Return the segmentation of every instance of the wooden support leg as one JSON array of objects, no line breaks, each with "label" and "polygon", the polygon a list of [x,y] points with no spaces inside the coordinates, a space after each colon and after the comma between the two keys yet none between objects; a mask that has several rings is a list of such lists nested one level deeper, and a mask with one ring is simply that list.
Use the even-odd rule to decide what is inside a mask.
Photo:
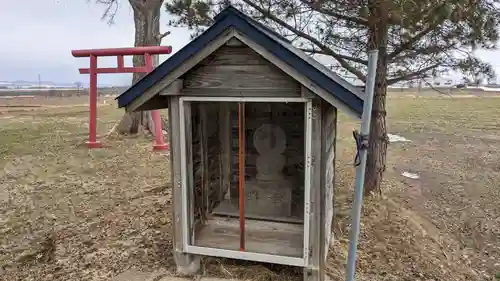
[{"label": "wooden support leg", "polygon": [[304,268],[303,275],[303,280],[306,281],[323,281],[327,280],[325,279],[326,277],[324,272],[321,273],[319,269],[320,268]]},{"label": "wooden support leg", "polygon": [[200,257],[195,255],[187,254],[177,251],[174,252],[174,257],[176,264],[177,270],[177,274],[190,276],[195,275],[199,272],[201,265]]}]

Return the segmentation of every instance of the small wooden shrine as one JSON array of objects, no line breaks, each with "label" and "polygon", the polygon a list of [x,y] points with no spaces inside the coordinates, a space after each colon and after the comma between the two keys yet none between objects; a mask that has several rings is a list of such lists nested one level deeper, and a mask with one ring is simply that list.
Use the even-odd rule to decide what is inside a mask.
[{"label": "small wooden shrine", "polygon": [[334,191],[337,108],[356,118],[360,118],[363,108],[363,97],[359,89],[345,81],[317,62],[292,46],[287,40],[233,8],[229,7],[216,16],[213,25],[117,98],[119,105],[130,111],[168,108],[173,190],[174,254],[179,271],[194,273],[199,267],[199,256],[212,256],[282,264],[303,267],[305,280],[324,280],[326,258],[332,237],[333,197]]}]

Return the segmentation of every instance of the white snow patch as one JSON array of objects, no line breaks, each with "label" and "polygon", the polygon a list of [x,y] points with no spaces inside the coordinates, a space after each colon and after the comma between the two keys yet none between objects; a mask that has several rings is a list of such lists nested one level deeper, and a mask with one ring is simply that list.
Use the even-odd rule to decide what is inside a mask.
[{"label": "white snow patch", "polygon": [[403,172],[401,175],[404,177],[412,179],[418,179],[420,178],[418,174],[414,173],[407,172]]},{"label": "white snow patch", "polygon": [[405,138],[405,137],[393,134],[388,134],[389,141],[390,143],[397,142],[411,142],[411,140]]}]

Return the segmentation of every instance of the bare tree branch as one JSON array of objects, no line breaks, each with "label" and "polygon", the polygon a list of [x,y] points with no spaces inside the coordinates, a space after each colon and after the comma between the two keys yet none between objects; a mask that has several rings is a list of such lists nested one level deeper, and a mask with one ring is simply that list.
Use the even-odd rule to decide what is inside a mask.
[{"label": "bare tree branch", "polygon": [[165,32],[161,34],[157,34],[156,37],[158,41],[160,41],[167,36],[171,34],[171,33],[172,32],[168,31],[166,32]]},{"label": "bare tree branch", "polygon": [[101,4],[106,5],[106,7],[101,19],[102,20],[108,19],[107,22],[108,24],[112,24],[114,23],[114,19],[118,10],[118,0],[95,0],[97,4]]}]

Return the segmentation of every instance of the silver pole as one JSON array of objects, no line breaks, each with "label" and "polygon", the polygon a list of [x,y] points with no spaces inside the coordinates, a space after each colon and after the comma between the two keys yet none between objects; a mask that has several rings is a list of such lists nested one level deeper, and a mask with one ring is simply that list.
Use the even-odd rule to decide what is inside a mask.
[{"label": "silver pole", "polygon": [[[360,224],[360,218],[363,199],[365,173],[367,158],[367,152],[366,147],[359,150],[359,164],[356,168],[355,193],[352,211],[352,218],[350,234],[346,276],[346,281],[354,281],[356,264],[356,255],[359,232]],[[378,57],[378,50],[368,52],[368,70],[365,88],[365,97],[360,132],[360,136],[367,141],[369,136],[371,117],[373,99]]]}]

